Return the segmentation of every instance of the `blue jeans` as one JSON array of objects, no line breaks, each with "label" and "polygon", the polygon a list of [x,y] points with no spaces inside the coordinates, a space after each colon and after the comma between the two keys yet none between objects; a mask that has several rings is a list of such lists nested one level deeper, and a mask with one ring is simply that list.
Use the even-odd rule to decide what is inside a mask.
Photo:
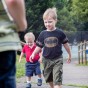
[{"label": "blue jeans", "polygon": [[15,64],[16,66],[15,62],[16,64],[16,55],[15,51],[6,51],[4,52],[0,52],[0,88],[16,88],[16,83],[15,78],[16,68]]}]

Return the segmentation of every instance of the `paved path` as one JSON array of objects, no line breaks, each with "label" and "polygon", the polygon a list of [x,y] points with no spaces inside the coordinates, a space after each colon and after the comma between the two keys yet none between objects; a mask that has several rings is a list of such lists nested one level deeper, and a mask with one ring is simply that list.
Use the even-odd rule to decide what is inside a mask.
[{"label": "paved path", "polygon": [[69,64],[64,64],[64,68],[63,77],[64,75],[63,80],[63,84],[74,84],[77,85],[75,84],[80,85],[88,85],[88,66],[75,66],[75,64],[71,64],[67,65]]},{"label": "paved path", "polygon": [[[66,86],[67,85],[72,85],[70,84],[75,85],[88,85],[88,66],[76,66],[75,62],[73,60],[71,64],[66,64],[68,63],[64,62],[63,69],[63,83],[62,88],[80,88],[80,87]],[[48,84],[46,84],[44,78],[43,81],[43,85],[40,87],[36,85],[37,78],[35,75],[32,79],[33,83],[32,81],[32,88],[50,88]],[[25,88],[26,81],[25,77],[21,77],[23,78],[17,79],[17,88]]]}]

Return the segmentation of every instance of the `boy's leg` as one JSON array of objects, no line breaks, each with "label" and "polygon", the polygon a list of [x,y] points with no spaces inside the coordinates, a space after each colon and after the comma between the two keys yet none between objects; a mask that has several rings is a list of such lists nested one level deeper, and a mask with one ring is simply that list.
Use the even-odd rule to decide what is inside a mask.
[{"label": "boy's leg", "polygon": [[54,63],[55,63],[53,69],[53,76],[54,88],[61,88],[62,83],[62,79],[63,69],[63,58],[59,58],[55,60]]},{"label": "boy's leg", "polygon": [[[51,88],[61,88],[62,82],[62,73],[63,61],[62,56],[61,58],[57,58],[53,60],[51,60],[43,58],[44,71],[44,75],[46,82],[48,82],[50,84]],[[52,84],[52,82],[53,82],[53,83]]]},{"label": "boy's leg", "polygon": [[55,85],[54,88],[62,88],[61,85]]},{"label": "boy's leg", "polygon": [[49,82],[50,87],[53,88],[62,88],[61,85],[55,85],[54,87],[53,82]]},{"label": "boy's leg", "polygon": [[42,79],[40,75],[37,76],[39,77],[38,80],[37,85],[40,86],[42,85]]},{"label": "boy's leg", "polygon": [[26,82],[27,80],[26,88],[31,88],[31,78],[33,75],[33,68],[30,62],[28,62],[25,64],[26,70],[25,74],[26,76]]},{"label": "boy's leg", "polygon": [[40,86],[42,85],[42,78],[40,77],[42,77],[41,73],[40,64],[38,61],[35,68],[35,75],[38,75],[38,80],[37,85]]},{"label": "boy's leg", "polygon": [[31,83],[31,77],[26,77],[26,79],[27,83]]},{"label": "boy's leg", "polygon": [[35,66],[35,71],[34,72],[36,76],[37,74],[39,78],[43,77],[41,75],[40,63],[38,61]]},{"label": "boy's leg", "polygon": [[26,83],[26,88],[31,88],[31,77],[26,77],[27,85]]},{"label": "boy's leg", "polygon": [[49,82],[50,87],[53,88],[54,88],[53,82]]},{"label": "boy's leg", "polygon": [[38,78],[42,78],[42,75],[40,74],[39,73]]},{"label": "boy's leg", "polygon": [[50,88],[54,88],[53,81],[53,73],[52,75],[53,67],[53,61],[52,63],[50,59],[47,59],[43,58],[42,61],[43,59],[42,63],[43,61],[44,70],[43,71],[43,75],[47,84],[48,82],[50,86]]}]

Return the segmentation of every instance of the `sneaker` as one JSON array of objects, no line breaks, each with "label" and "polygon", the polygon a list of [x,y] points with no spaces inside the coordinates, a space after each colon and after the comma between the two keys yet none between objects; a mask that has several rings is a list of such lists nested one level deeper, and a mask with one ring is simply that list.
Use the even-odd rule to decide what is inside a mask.
[{"label": "sneaker", "polygon": [[31,84],[29,83],[27,83],[26,86],[26,88],[31,88]]},{"label": "sneaker", "polygon": [[42,85],[42,79],[38,79],[38,81],[37,85],[40,86]]}]

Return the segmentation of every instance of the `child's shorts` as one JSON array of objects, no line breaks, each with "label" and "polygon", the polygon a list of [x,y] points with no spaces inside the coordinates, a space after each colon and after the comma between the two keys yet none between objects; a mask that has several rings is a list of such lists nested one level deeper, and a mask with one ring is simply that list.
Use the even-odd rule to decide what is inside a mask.
[{"label": "child's shorts", "polygon": [[55,86],[56,85],[62,85],[62,77],[63,69],[62,71],[63,65],[63,58],[61,57],[56,58],[52,59],[47,59],[43,57],[42,61],[43,59],[44,70],[43,74],[46,81],[47,82],[53,82]]},{"label": "child's shorts", "polygon": [[26,63],[25,68],[26,66],[26,71],[25,75],[29,77],[32,76],[33,76],[33,74],[37,75],[41,74],[40,63],[38,61],[34,63],[28,62]]}]

